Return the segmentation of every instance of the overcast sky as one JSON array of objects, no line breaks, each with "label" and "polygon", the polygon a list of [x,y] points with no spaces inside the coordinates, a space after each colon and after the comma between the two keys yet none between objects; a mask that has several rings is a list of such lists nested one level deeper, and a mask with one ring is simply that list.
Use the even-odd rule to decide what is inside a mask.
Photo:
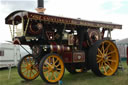
[{"label": "overcast sky", "polygon": [[[124,25],[122,30],[114,30],[112,33],[112,38],[115,39],[121,39],[128,38],[128,0],[45,0],[45,6],[46,10],[45,13],[51,15],[61,16],[75,18],[79,18],[87,20],[105,21],[110,22],[111,22]],[[11,38],[9,30],[9,26],[5,25],[5,17],[10,13],[16,10],[26,10],[34,12],[36,12],[35,9],[37,6],[37,0],[0,0],[0,41],[11,40]]]}]

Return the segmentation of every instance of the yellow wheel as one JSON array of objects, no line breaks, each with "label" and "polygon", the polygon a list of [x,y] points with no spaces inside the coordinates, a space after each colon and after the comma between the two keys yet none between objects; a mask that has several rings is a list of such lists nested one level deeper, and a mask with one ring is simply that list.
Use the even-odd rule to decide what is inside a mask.
[{"label": "yellow wheel", "polygon": [[56,83],[60,80],[61,80],[64,74],[64,72],[65,68],[64,70],[64,65],[63,61],[59,55],[55,54],[49,54],[45,56],[44,56],[41,61],[39,66],[40,74],[41,78],[45,81],[49,83]]},{"label": "yellow wheel", "polygon": [[99,41],[98,41],[91,47],[90,52],[90,57],[89,55],[90,59],[89,57],[90,61],[89,60],[91,67],[91,68],[94,73],[99,76],[110,76],[112,75],[117,71],[119,62],[119,55],[118,50],[116,46],[112,41],[108,40],[101,40]]},{"label": "yellow wheel", "polygon": [[38,64],[37,65],[31,54],[24,56],[20,61],[18,65],[18,72],[21,77],[26,80],[33,80],[38,77],[39,73]]}]

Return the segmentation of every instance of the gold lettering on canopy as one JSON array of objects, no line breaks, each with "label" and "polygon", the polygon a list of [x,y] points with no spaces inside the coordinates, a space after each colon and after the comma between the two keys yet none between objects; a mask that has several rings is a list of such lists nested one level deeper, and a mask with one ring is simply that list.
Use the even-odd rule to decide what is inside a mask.
[{"label": "gold lettering on canopy", "polygon": [[81,25],[86,26],[97,27],[110,28],[115,28],[120,29],[120,25],[118,26],[119,25],[114,25],[105,23],[101,23],[88,21],[79,20],[73,19],[69,19],[71,18],[67,19],[69,18],[57,17],[53,16],[43,15],[34,14],[30,13],[29,18],[37,20],[41,20],[46,21],[55,22],[69,24]]}]

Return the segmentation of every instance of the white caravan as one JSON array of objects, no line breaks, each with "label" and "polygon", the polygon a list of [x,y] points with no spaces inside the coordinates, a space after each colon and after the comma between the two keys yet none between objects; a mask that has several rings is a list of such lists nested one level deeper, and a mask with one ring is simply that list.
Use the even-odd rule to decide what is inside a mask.
[{"label": "white caravan", "polygon": [[20,46],[11,44],[9,43],[0,43],[0,68],[12,66],[16,66],[21,57],[20,50]]}]

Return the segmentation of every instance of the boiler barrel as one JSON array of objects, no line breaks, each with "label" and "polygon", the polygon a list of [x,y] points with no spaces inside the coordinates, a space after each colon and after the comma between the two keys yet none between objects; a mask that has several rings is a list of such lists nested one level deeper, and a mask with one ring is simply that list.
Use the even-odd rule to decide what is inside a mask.
[{"label": "boiler barrel", "polygon": [[44,51],[45,49],[52,52],[62,53],[63,52],[70,51],[70,47],[69,46],[59,45],[45,45],[44,47]]}]

